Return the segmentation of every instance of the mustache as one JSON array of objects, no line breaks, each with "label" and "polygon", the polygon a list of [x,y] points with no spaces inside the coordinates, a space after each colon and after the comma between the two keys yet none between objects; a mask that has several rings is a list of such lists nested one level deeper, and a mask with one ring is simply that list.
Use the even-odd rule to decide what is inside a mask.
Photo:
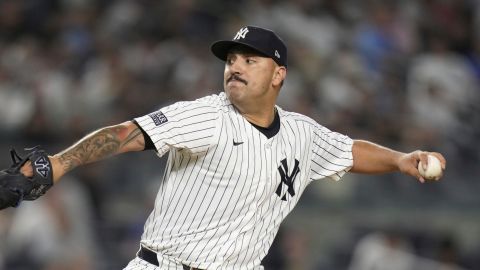
[{"label": "mustache", "polygon": [[233,80],[236,80],[241,82],[245,84],[246,85],[248,85],[248,82],[237,75],[235,74],[232,75],[227,79],[227,83]]}]

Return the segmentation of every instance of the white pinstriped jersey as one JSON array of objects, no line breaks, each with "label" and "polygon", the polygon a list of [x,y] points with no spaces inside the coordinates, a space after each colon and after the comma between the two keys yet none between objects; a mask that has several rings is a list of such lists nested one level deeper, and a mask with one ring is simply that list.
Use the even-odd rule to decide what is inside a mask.
[{"label": "white pinstriped jersey", "polygon": [[141,241],[142,245],[159,253],[163,258],[203,269],[262,269],[260,262],[267,253],[282,221],[296,204],[307,185],[314,180],[329,178],[337,181],[353,166],[352,151],[353,141],[348,137],[331,131],[303,115],[285,111],[277,107],[280,119],[280,131],[269,139],[245,120],[223,93],[188,102],[179,102],[153,113],[135,119],[152,140],[160,156],[169,152],[166,171],[157,196],[154,209],[146,222]]}]

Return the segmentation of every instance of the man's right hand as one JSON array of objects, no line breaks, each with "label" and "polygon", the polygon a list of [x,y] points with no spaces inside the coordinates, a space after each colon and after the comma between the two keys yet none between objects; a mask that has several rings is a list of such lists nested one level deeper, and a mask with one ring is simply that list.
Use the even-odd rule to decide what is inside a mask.
[{"label": "man's right hand", "polygon": [[[51,162],[46,152],[38,147],[29,149],[31,152],[27,156],[23,158],[18,155],[15,150],[11,150],[12,161],[13,163],[10,168],[0,171],[0,209],[20,204],[22,200],[34,200],[46,193],[46,192],[53,184],[53,171]],[[21,171],[25,169],[25,174]],[[27,162],[29,165],[25,166]]]},{"label": "man's right hand", "polygon": [[[49,159],[52,167],[53,173],[53,179],[54,183],[56,183],[63,173],[61,173],[62,169],[59,163],[58,158],[59,157],[53,156],[48,156]],[[25,177],[30,178],[34,175],[32,166],[31,161],[27,161],[21,168],[20,171]]]},{"label": "man's right hand", "polygon": [[23,175],[29,178],[33,176],[33,169],[30,161],[28,161],[21,167],[20,171]]}]

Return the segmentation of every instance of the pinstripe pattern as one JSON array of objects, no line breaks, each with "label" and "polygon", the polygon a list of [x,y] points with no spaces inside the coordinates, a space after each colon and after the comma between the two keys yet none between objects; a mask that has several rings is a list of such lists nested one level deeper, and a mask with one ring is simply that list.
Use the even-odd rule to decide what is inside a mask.
[{"label": "pinstripe pattern", "polygon": [[[351,149],[353,142],[350,138],[330,131],[306,116],[284,111],[278,107],[281,124],[279,132],[271,138],[267,138],[241,116],[226,98],[225,94],[221,93],[190,102],[180,102],[161,109],[168,121],[157,126],[149,115],[135,119],[151,138],[160,156],[169,153],[166,171],[157,196],[154,209],[146,222],[141,244],[160,253],[166,259],[205,269],[261,269],[260,260],[266,255],[281,222],[296,204],[307,185],[312,181],[326,178],[339,180],[353,164]],[[291,182],[295,196],[291,195],[278,170],[285,170],[284,175],[291,176],[296,160],[298,161],[298,174]],[[285,158],[286,168],[280,164]],[[243,143],[234,145],[234,141]],[[280,195],[275,194],[278,188]]]}]

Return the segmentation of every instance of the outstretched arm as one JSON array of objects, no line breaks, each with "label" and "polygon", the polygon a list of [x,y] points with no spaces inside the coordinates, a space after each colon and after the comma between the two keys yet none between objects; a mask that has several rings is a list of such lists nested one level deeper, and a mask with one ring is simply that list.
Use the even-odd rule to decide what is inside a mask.
[{"label": "outstretched arm", "polygon": [[[144,150],[145,146],[145,139],[139,127],[131,121],[129,121],[116,125],[102,128],[91,133],[83,138],[73,145],[59,153],[49,157],[52,164],[54,182],[56,182],[64,175],[68,172],[79,166],[101,160],[121,153]],[[22,168],[22,173],[28,177],[33,176],[32,167],[27,163]]]},{"label": "outstretched arm", "polygon": [[430,154],[435,156],[441,161],[443,171],[446,165],[446,160],[440,153],[419,151],[419,150],[409,153],[402,153],[367,141],[359,140],[355,140],[352,151],[353,155],[354,165],[350,171],[355,173],[376,174],[398,171],[414,177],[423,183],[425,180],[420,174],[417,168],[420,161],[424,164],[428,163],[427,155]]}]

